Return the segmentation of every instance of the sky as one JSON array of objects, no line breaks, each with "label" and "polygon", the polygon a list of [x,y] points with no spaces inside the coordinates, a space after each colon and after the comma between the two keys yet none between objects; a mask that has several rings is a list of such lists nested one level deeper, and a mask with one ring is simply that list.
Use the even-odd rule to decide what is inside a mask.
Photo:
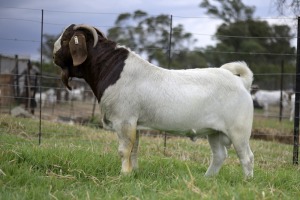
[{"label": "sky", "polygon": [[[142,10],[153,16],[163,14],[173,15],[173,25],[182,24],[185,31],[192,33],[193,37],[197,39],[196,47],[205,47],[208,45],[214,45],[216,41],[212,37],[218,26],[223,22],[218,19],[214,19],[205,14],[205,10],[199,7],[201,0],[161,0],[157,1],[153,0],[86,0],[82,1],[66,0],[9,0],[9,1],[0,1],[0,54],[12,56],[17,54],[21,57],[29,58],[33,60],[40,60],[39,52],[41,37],[41,31],[42,11],[43,9],[43,33],[46,34],[58,35],[62,32],[64,28],[70,24],[86,23],[95,26],[105,32],[113,26],[116,19],[119,14],[127,12],[132,13],[136,10]],[[296,31],[295,21],[290,18],[278,18],[278,14],[272,0],[255,0],[249,1],[243,0],[247,6],[256,6],[256,11],[254,16],[265,20],[272,24],[287,24],[291,26],[292,30]],[[296,41],[292,41],[294,45]]]}]

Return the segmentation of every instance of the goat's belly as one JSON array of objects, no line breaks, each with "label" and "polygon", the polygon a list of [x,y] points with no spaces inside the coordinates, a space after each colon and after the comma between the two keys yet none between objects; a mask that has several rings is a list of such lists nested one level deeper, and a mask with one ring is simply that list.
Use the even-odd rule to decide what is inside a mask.
[{"label": "goat's belly", "polygon": [[[230,121],[232,117],[225,113],[217,106],[205,105],[206,111],[196,106],[192,108],[187,109],[187,107],[182,106],[178,105],[180,106],[175,106],[171,109],[165,109],[167,108],[159,109],[153,109],[155,112],[150,111],[140,114],[137,123],[138,126],[149,127],[147,128],[153,129],[171,132],[192,132],[192,130],[196,130],[193,132],[202,132],[201,129],[206,129],[223,130],[225,124],[229,124],[225,121]],[[218,112],[213,112],[214,108],[220,111]]]},{"label": "goat's belly", "polygon": [[[224,129],[225,121],[214,114],[210,114],[212,115],[200,116],[190,115],[184,115],[180,116],[176,115],[165,117],[167,116],[161,117],[157,116],[154,118],[143,121],[138,121],[137,126],[141,129],[148,129],[164,131],[171,133],[178,134],[184,134],[182,135],[191,134],[208,134],[212,131],[209,130],[220,130]],[[217,122],[219,123],[215,123],[215,120],[219,121]]]},{"label": "goat's belly", "polygon": [[207,135],[211,134],[215,132],[215,130],[210,128],[204,128],[196,130],[197,129],[174,129],[162,128],[150,127],[142,126],[138,126],[137,129],[140,130],[152,130],[163,131],[172,134],[176,135],[180,135],[189,137],[193,137]]}]

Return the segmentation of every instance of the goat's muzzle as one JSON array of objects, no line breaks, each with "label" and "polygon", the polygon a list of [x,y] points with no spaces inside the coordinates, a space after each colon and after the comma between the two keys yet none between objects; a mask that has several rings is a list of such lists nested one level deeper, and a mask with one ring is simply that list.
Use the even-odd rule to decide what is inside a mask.
[{"label": "goat's muzzle", "polygon": [[68,69],[63,69],[65,68],[60,67],[60,63],[61,64],[57,58],[56,60],[56,56],[54,53],[53,57],[53,61],[54,65],[55,65],[61,69],[61,80],[64,85],[70,90],[72,90],[72,89],[69,85],[69,81],[70,77]]}]

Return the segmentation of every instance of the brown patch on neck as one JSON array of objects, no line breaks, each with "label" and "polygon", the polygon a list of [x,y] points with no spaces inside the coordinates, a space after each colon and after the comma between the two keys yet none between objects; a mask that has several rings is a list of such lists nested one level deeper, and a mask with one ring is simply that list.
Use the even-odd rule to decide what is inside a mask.
[{"label": "brown patch on neck", "polygon": [[88,63],[89,67],[85,67],[90,70],[85,72],[84,78],[91,87],[93,91],[99,102],[101,101],[101,98],[108,87],[116,83],[119,78],[122,71],[125,65],[125,61],[129,54],[129,50],[121,47],[117,49],[116,43],[112,41],[108,40],[104,38],[101,38],[96,48],[90,50],[90,55],[92,55]]}]

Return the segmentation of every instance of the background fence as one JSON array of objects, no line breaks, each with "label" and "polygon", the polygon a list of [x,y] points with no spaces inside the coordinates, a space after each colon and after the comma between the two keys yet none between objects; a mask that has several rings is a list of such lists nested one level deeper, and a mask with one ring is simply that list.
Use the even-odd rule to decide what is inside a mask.
[{"label": "background fence", "polygon": [[[0,36],[1,47],[0,64],[0,113],[13,113],[17,115],[29,115],[37,118],[66,123],[80,123],[98,127],[102,125],[99,119],[100,113],[96,100],[90,88],[84,81],[76,79],[72,80],[73,91],[67,91],[65,87],[61,84],[59,73],[47,73],[48,67],[55,67],[50,61],[40,55],[39,50],[41,50],[41,35],[59,35],[66,26],[73,23],[83,23],[91,24],[102,30],[106,30],[115,26],[114,24],[95,24],[94,20],[98,18],[115,18],[121,13],[100,13],[78,12],[68,12],[32,9],[6,8],[1,8],[1,12],[5,15],[5,12],[13,11],[15,16],[9,15],[11,17],[0,17],[1,27],[5,27],[7,23],[14,23],[15,25],[11,30],[3,30],[11,33],[9,38]],[[262,54],[275,57],[279,56],[283,58],[278,64],[278,69],[269,71],[266,73],[254,73],[254,84],[258,84],[261,89],[278,90],[286,91],[293,93],[295,88],[296,72],[285,72],[285,62],[287,61],[296,63],[296,54],[284,52],[278,53],[273,53],[271,48],[269,52],[260,52],[206,51],[207,54],[229,54],[244,58],[251,57],[258,57]],[[282,142],[292,144],[293,138],[293,133],[289,127],[294,123],[290,120],[291,108],[291,103],[281,110],[279,104],[270,108],[268,115],[260,109],[255,109],[255,126],[259,128],[253,130],[254,137],[259,138],[272,138]],[[172,25],[189,23],[191,19],[200,25],[207,21],[212,21],[217,19],[205,17],[194,17],[172,16],[170,19],[170,28],[169,33],[172,37]],[[267,20],[271,23],[285,23],[291,25],[292,32],[296,33],[296,19],[288,18],[269,18],[261,20]],[[169,60],[168,65],[161,67],[172,68],[172,59],[179,56],[180,49],[172,49],[169,47],[164,47],[165,55]],[[203,32],[192,32],[192,35],[198,39],[198,45],[204,40],[213,37],[214,33],[206,33],[204,27]],[[250,39],[244,35],[224,35],[221,37],[236,37],[245,40]],[[63,13],[66,17],[57,21],[56,16],[57,13]],[[139,50],[134,49],[143,56],[144,48],[139,46]],[[156,51],[162,47],[155,47],[147,50]],[[273,122],[258,124],[267,119]],[[26,16],[25,18],[18,18],[20,13]],[[187,50],[185,51],[198,51],[197,49]],[[278,123],[279,119],[285,123]],[[293,44],[297,37],[292,39]],[[250,67],[255,64],[257,63],[250,63]],[[265,62],[258,59],[257,62]],[[260,36],[255,39],[262,39]],[[206,66],[195,66],[198,67],[208,67]],[[40,132],[43,133],[42,126]],[[36,66],[40,63],[42,66]]]}]

